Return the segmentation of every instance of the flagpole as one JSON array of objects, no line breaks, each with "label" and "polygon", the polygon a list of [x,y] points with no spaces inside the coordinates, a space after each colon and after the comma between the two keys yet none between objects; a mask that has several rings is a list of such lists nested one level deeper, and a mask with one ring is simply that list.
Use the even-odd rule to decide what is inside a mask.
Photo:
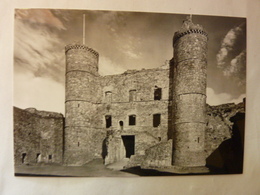
[{"label": "flagpole", "polygon": [[83,14],[83,43],[85,46],[85,14]]}]

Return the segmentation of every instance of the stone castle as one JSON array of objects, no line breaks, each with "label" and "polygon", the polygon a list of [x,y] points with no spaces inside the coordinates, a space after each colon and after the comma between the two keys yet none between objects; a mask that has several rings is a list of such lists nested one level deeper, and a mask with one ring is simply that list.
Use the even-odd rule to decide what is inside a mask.
[{"label": "stone castle", "polygon": [[173,41],[174,54],[168,65],[153,69],[132,70],[116,75],[100,76],[98,72],[98,52],[84,45],[69,45],[65,47],[66,59],[66,87],[65,110],[65,121],[61,114],[38,111],[34,109],[21,110],[15,107],[14,114],[14,123],[15,165],[29,164],[33,165],[55,163],[70,166],[81,166],[97,158],[103,158],[106,165],[128,158],[128,163],[125,167],[131,167],[140,166],[146,168],[155,168],[170,167],[177,171],[206,172],[206,159],[226,140],[232,138],[234,124],[244,119],[244,103],[238,104],[229,104],[212,107],[206,104],[207,50],[208,36],[201,26],[193,24],[191,19],[187,19],[180,30],[174,34]]}]

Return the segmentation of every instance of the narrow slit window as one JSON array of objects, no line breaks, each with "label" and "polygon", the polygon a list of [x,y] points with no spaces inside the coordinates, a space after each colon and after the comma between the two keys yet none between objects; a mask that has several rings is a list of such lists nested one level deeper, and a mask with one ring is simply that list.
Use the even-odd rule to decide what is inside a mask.
[{"label": "narrow slit window", "polygon": [[105,116],[106,124],[106,128],[110,128],[112,125],[112,119],[111,115],[107,115]]},{"label": "narrow slit window", "polygon": [[158,127],[160,125],[161,121],[161,114],[154,114],[153,117],[153,127]]},{"label": "narrow slit window", "polygon": [[130,115],[129,118],[129,125],[131,126],[136,125],[136,115]]},{"label": "narrow slit window", "polygon": [[22,153],[22,163],[25,163],[26,153]]},{"label": "narrow slit window", "polygon": [[157,87],[156,87],[154,91],[154,100],[161,100],[162,96],[162,89]]},{"label": "narrow slit window", "polygon": [[37,153],[36,156],[36,162],[38,163],[40,160],[40,153]]}]

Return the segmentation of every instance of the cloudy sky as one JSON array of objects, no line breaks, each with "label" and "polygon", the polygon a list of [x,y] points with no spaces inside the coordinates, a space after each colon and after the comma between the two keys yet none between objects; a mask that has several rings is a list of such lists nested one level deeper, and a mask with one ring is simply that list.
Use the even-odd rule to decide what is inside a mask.
[{"label": "cloudy sky", "polygon": [[[99,62],[99,71],[101,75],[118,74],[130,69],[154,68],[162,65],[172,58],[173,54],[172,43],[172,39],[175,31],[179,29],[187,15],[148,13],[69,10],[29,9],[18,9],[15,13],[14,54],[14,106],[22,108],[34,107],[40,110],[53,111],[64,113],[65,90],[65,54],[64,49],[65,45],[73,43],[82,43],[82,37],[83,27],[82,22],[84,13],[86,17],[86,45],[98,51],[100,55]],[[193,22],[197,24],[201,24],[209,34],[208,51],[208,71],[207,102],[212,105],[216,105],[224,103],[233,102],[238,103],[245,97],[246,75],[246,19],[242,18],[203,16],[193,15]]]}]

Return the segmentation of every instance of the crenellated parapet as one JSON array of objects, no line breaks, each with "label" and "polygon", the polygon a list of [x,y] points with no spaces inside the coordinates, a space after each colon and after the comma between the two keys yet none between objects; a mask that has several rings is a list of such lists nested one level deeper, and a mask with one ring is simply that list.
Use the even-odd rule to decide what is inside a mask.
[{"label": "crenellated parapet", "polygon": [[69,50],[74,49],[81,49],[86,50],[92,53],[97,57],[99,57],[99,53],[95,51],[95,50],[84,45],[76,44],[70,44],[66,46],[65,47],[65,52],[66,54]]},{"label": "crenellated parapet", "polygon": [[205,31],[198,29],[191,29],[189,30],[188,30],[184,32],[176,32],[173,40],[173,44],[175,44],[176,41],[180,38],[186,35],[194,33],[200,34],[206,36],[208,39],[208,35]]}]

